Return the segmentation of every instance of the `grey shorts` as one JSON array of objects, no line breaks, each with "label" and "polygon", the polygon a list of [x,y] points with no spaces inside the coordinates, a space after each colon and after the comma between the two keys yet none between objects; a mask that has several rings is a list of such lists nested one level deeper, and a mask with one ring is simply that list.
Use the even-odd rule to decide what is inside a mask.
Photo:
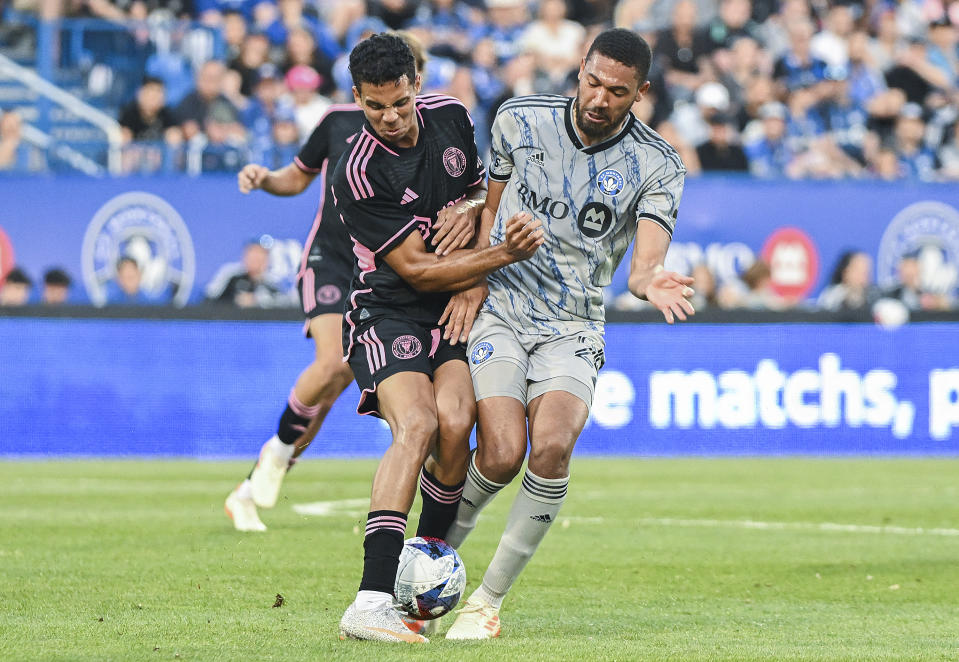
[{"label": "grey shorts", "polygon": [[549,391],[562,390],[573,394],[591,406],[598,372],[604,362],[604,338],[601,332],[585,328],[574,333],[559,335],[520,332],[500,318],[484,310],[480,313],[471,331],[468,346],[468,360],[477,401],[494,396],[513,397],[526,405],[535,398]]}]

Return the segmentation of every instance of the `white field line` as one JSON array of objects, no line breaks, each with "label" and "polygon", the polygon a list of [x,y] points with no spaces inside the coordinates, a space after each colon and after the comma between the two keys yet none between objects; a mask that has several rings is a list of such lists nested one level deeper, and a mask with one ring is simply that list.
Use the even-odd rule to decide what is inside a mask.
[{"label": "white field line", "polygon": [[[787,530],[900,535],[911,536],[930,535],[934,536],[959,537],[959,529],[951,528],[936,528],[843,524],[830,522],[775,522],[747,520],[693,519],[643,517],[632,520],[640,525],[655,526],[697,528],[725,528],[778,531]],[[293,505],[293,510],[298,514],[316,516],[330,516],[339,515],[362,516],[368,509],[369,499],[344,499],[346,500],[323,501]],[[560,516],[560,524],[565,527],[572,523],[583,524],[605,524],[605,517]]]}]

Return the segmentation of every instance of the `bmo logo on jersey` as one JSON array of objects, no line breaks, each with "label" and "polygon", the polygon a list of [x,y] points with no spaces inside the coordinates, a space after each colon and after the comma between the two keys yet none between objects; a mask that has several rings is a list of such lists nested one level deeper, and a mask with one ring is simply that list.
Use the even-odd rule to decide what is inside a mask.
[{"label": "bmo logo on jersey", "polygon": [[533,211],[557,219],[562,219],[569,215],[570,211],[569,207],[565,202],[558,200],[554,200],[547,196],[540,197],[538,193],[529,188],[525,183],[520,183],[518,187],[518,191],[521,201]]},{"label": "bmo logo on jersey", "polygon": [[577,225],[584,236],[594,239],[602,238],[609,231],[612,226],[613,213],[604,203],[592,202],[584,206],[580,212],[577,219]]}]

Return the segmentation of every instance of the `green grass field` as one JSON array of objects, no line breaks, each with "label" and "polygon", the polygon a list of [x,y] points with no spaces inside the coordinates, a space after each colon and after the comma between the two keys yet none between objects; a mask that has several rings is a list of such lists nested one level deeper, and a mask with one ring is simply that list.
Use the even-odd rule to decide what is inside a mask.
[{"label": "green grass field", "polygon": [[[356,589],[361,568],[361,532],[374,462],[306,460],[288,477],[278,508],[260,513],[270,530],[262,534],[236,534],[222,510],[223,499],[248,466],[238,462],[101,461],[0,462],[0,661],[77,660],[315,661],[332,660],[623,660],[959,660],[959,460],[653,459],[574,459],[570,493],[561,516],[504,605],[502,638],[487,643],[447,642],[440,636],[422,648],[338,640],[336,624]],[[461,550],[473,590],[494,550],[515,489],[510,488],[485,512],[478,529]],[[292,506],[322,501],[327,515],[299,515]]]}]

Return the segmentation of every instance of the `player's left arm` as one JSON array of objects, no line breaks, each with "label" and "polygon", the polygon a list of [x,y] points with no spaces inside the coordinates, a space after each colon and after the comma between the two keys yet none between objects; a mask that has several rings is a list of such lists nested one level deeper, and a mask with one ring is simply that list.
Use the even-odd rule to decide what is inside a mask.
[{"label": "player's left arm", "polygon": [[637,230],[636,241],[630,266],[628,285],[629,289],[635,296],[648,301],[662,312],[667,322],[672,324],[677,316],[681,320],[686,320],[688,315],[696,313],[688,299],[693,295],[693,278],[664,270],[663,264],[670,241],[670,237],[660,225],[648,220],[640,220]]},{"label": "player's left arm", "polygon": [[694,292],[691,286],[694,279],[664,269],[663,265],[674,228],[684,183],[685,169],[667,157],[659,169],[647,175],[648,187],[642,192],[636,207],[637,229],[628,282],[629,291],[637,297],[648,301],[662,312],[667,322],[671,324],[678,318],[684,320],[695,312],[689,300]]},{"label": "player's left arm", "polygon": [[485,182],[481,183],[469,189],[465,198],[456,204],[439,211],[434,227],[436,231],[431,241],[435,248],[436,254],[440,256],[447,255],[457,248],[466,248],[475,235],[478,223],[484,206],[487,193]]}]

